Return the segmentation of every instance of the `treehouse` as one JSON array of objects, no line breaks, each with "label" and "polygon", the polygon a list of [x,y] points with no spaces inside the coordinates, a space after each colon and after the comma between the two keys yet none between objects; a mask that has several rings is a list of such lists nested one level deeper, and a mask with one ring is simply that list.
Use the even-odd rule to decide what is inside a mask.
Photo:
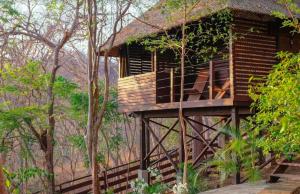
[{"label": "treehouse", "polygon": [[[266,1],[229,1],[223,5],[218,1],[203,2],[196,7],[194,12],[203,17],[188,21],[191,27],[200,22],[205,23],[205,18],[226,9],[231,9],[233,17],[230,26],[229,38],[222,44],[226,45],[221,54],[213,56],[209,61],[194,60],[196,54],[191,53],[186,57],[184,87],[184,98],[183,107],[188,110],[197,108],[220,107],[249,107],[251,100],[248,95],[249,79],[253,76],[260,78],[265,77],[277,62],[276,53],[282,50],[299,50],[300,37],[295,37],[286,30],[280,28],[280,23],[270,15],[272,10],[281,10],[280,6],[270,0]],[[170,34],[180,28],[181,20],[171,24],[160,11],[158,5],[146,13],[143,17],[134,21],[124,28],[117,36],[111,55],[119,57],[120,61],[118,88],[119,111],[130,113],[134,112],[175,110],[179,108],[180,86],[180,63],[176,58],[176,53],[169,50],[162,52],[160,50],[150,51],[141,43],[148,37],[162,32],[153,26],[158,26],[162,29],[167,29]],[[132,43],[128,43],[129,39],[137,39]],[[207,10],[211,10],[209,15],[205,15]],[[196,41],[194,47],[199,46]]]},{"label": "treehouse", "polygon": [[[222,147],[227,140],[216,128],[226,125],[230,125],[238,129],[240,121],[253,113],[250,108],[251,100],[248,93],[250,85],[262,82],[272,69],[273,65],[277,63],[276,53],[280,51],[300,51],[300,37],[290,33],[288,29],[281,28],[281,21],[272,16],[272,11],[285,12],[285,9],[274,0],[230,0],[226,1],[212,0],[208,1],[203,0],[194,7],[191,13],[191,19],[187,21],[188,33],[194,32],[194,41],[190,42],[185,56],[184,75],[183,108],[185,123],[193,129],[193,134],[188,134],[193,150],[193,165],[198,166],[214,154],[217,148]],[[181,13],[174,13],[175,20],[169,21],[161,10],[161,1],[142,16],[129,24],[118,33],[109,56],[119,57],[118,103],[120,112],[128,113],[140,119],[140,162],[141,176],[146,179],[145,170],[152,164],[150,160],[151,156],[158,147],[162,149],[177,173],[178,169],[174,157],[163,147],[163,142],[171,131],[180,132],[174,128],[178,123],[178,114],[180,105],[181,75],[180,54],[172,49],[148,48],[149,42],[157,37],[162,36],[166,33],[173,37],[181,38],[180,34],[183,21]],[[202,31],[209,30],[214,34],[216,30],[209,23],[217,20],[219,13],[230,10],[231,19],[226,22],[227,27],[218,23],[215,27],[228,30],[213,46],[217,52],[204,59],[199,53],[207,48],[211,48],[213,36],[207,41],[201,36],[197,37],[197,32],[200,24]],[[176,122],[169,127],[157,122],[152,118],[177,118]],[[160,138],[154,132],[151,125],[157,125],[168,129],[167,133]],[[179,162],[184,159],[183,146],[183,138],[181,133],[179,149]],[[205,122],[204,117],[215,117],[220,119],[216,123]],[[151,135],[157,143],[155,147],[150,146],[149,140]],[[241,182],[240,174],[236,173],[236,183]],[[207,46],[204,42],[209,42]]]}]

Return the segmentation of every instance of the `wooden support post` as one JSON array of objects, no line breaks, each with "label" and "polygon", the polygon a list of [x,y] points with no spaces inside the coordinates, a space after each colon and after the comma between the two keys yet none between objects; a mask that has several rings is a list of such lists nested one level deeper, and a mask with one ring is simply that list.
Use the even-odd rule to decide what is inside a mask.
[{"label": "wooden support post", "polygon": [[[192,154],[193,160],[194,162],[197,157],[205,147],[204,143],[202,141],[194,140],[193,141],[193,150],[192,148],[193,153]],[[195,123],[194,126],[195,126],[194,130],[196,131],[193,131],[193,135],[197,137],[201,137],[199,136],[202,135],[203,130],[203,126],[199,124]],[[197,121],[201,123],[203,122],[202,117],[203,116],[195,116],[194,115],[193,120]]]},{"label": "wooden support post", "polygon": [[211,100],[213,99],[215,95],[214,94],[214,79],[215,81],[214,74],[214,68],[212,59],[209,63],[209,99]]},{"label": "wooden support post", "polygon": [[221,134],[218,139],[218,145],[220,148],[224,148],[226,144],[226,135],[225,134]]},{"label": "wooden support post", "polygon": [[234,64],[233,49],[234,51],[233,45],[234,47],[233,42],[233,40],[232,29],[230,29],[229,34],[229,69],[230,85],[230,96],[233,100],[234,99],[235,93],[235,88],[234,90],[235,84],[234,84],[235,82],[234,77],[235,71]]},{"label": "wooden support post", "polygon": [[152,70],[153,72],[157,72],[157,52],[155,49],[152,53]]},{"label": "wooden support post", "polygon": [[175,69],[171,68],[170,73],[170,101],[171,103],[174,102],[174,70]]},{"label": "wooden support post", "polygon": [[[240,121],[239,117],[238,110],[235,106],[232,110],[231,115],[232,122],[231,127],[238,132],[239,132],[240,128],[239,130]],[[235,175],[234,176],[234,184],[240,184],[241,182],[241,176],[240,172],[241,168],[240,160],[241,159],[237,158],[237,169],[238,169]]]},{"label": "wooden support post", "polygon": [[130,75],[131,74],[130,70],[129,57],[129,47],[130,46],[126,45],[126,49],[125,60],[125,65],[124,69],[125,73],[125,77]]},{"label": "wooden support post", "polygon": [[[140,143],[139,141],[140,147],[140,169],[138,173],[139,178],[143,180],[147,183],[149,183],[150,179],[149,178],[149,172],[148,174],[147,169],[149,166],[149,157],[146,157],[149,152],[150,148],[149,131],[146,127],[147,124],[149,124],[149,119],[144,119],[144,118],[143,114],[139,114],[141,115],[138,115],[138,119],[140,130]],[[148,122],[148,123],[144,123],[147,122]]]},{"label": "wooden support post", "polygon": [[122,55],[121,55],[118,61],[119,62],[118,69],[119,74],[119,78],[122,78],[123,76],[123,61],[124,59]]}]

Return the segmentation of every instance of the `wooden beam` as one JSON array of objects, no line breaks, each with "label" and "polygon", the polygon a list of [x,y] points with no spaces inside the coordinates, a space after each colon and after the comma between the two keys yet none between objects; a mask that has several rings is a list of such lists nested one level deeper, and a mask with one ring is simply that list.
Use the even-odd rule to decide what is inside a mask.
[{"label": "wooden beam", "polygon": [[214,94],[214,82],[215,78],[214,69],[213,61],[211,60],[209,63],[209,99],[211,100],[213,99],[215,95]]},{"label": "wooden beam", "polygon": [[[144,159],[145,159],[151,156],[151,155],[159,145],[161,143],[162,143],[172,130],[178,123],[179,122],[178,119],[177,119],[174,124],[170,127],[169,126],[168,130],[162,138],[161,136],[161,140],[160,138],[159,143],[156,144],[152,149],[146,156]],[[154,122],[156,121],[148,120],[153,123],[157,124],[159,123]],[[168,127],[164,126],[162,126],[166,128]]]},{"label": "wooden beam", "polygon": [[222,119],[212,126],[209,126],[202,123],[198,121],[196,121],[190,118],[185,118],[197,124],[204,126],[206,128],[210,129],[214,131],[219,131],[213,127],[215,126],[224,120],[226,119]]},{"label": "wooden beam", "polygon": [[[205,147],[199,155],[193,162],[193,166],[196,166],[201,158],[202,158],[208,149],[210,147],[206,146]],[[214,137],[209,143],[209,145],[212,145],[217,139],[221,133],[222,132],[217,132],[217,133]],[[224,125],[226,125],[224,126],[228,125],[231,120],[232,119],[228,118]]]},{"label": "wooden beam", "polygon": [[[158,125],[167,129],[171,129],[169,130],[179,133],[181,133],[177,130],[173,128],[175,127],[171,128],[170,128],[160,123],[156,122],[152,120],[148,120],[151,122]],[[192,138],[190,139],[201,141],[200,139],[191,135],[187,134],[187,137]]]},{"label": "wooden beam", "polygon": [[178,168],[176,164],[173,160],[172,157],[171,157],[166,149],[162,144],[162,143],[159,142],[159,138],[156,135],[152,129],[149,124],[149,122],[145,121],[145,120],[144,118],[144,122],[147,128],[150,132],[155,140],[159,145],[162,149],[166,156],[169,160],[173,166],[176,171],[177,172],[178,172]]},{"label": "wooden beam", "polygon": [[[184,115],[188,117],[197,116],[205,116],[230,117],[231,113],[232,107],[226,106],[227,107],[222,106],[224,107],[207,107],[199,108],[195,107],[195,108],[184,109]],[[143,111],[145,118],[178,118],[178,109],[162,109],[160,110]],[[245,116],[247,116],[252,115],[249,107],[247,106],[245,107],[239,107],[239,114]]]},{"label": "wooden beam", "polygon": [[[141,104],[141,102],[132,102],[124,104],[126,103],[121,104],[118,108],[119,111],[123,113],[128,112],[152,111],[157,110],[163,110],[178,109],[180,103],[178,102],[169,103],[153,104],[149,104],[147,103]],[[195,101],[187,101],[183,102],[183,108],[186,109],[202,108],[213,107],[217,107],[217,109],[220,109],[220,107],[232,107],[233,103],[232,99],[228,98],[224,98],[224,99],[205,100]],[[120,84],[120,79],[119,82]]]},{"label": "wooden beam", "polygon": [[194,131],[195,132],[199,135],[197,136],[200,137],[201,141],[206,144],[206,147],[207,145],[209,149],[211,149],[215,154],[216,152],[216,150],[211,146],[210,145],[208,141],[206,141],[199,131],[198,131],[192,123],[190,123],[190,121],[185,118],[186,122],[191,126]]},{"label": "wooden beam", "polygon": [[140,128],[140,143],[139,141],[140,149],[140,169],[143,170],[147,170],[147,169],[149,166],[149,158],[144,157],[149,153],[150,143],[149,131],[146,127],[145,125],[149,123],[149,121],[148,119],[144,119],[143,114],[139,114],[138,117],[138,125]]},{"label": "wooden beam", "polygon": [[174,70],[175,69],[171,68],[170,73],[170,102],[173,103],[174,101]]},{"label": "wooden beam", "polygon": [[235,72],[234,65],[234,45],[233,40],[232,27],[229,31],[229,69],[230,85],[230,95],[231,99],[235,100],[235,86],[234,82],[235,84],[234,77]]},{"label": "wooden beam", "polygon": [[152,53],[152,70],[153,72],[157,72],[157,50],[154,50]]}]

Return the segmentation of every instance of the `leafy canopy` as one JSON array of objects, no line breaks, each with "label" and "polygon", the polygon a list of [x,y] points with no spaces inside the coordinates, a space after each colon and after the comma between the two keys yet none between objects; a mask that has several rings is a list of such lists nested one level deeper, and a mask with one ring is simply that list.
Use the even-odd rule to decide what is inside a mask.
[{"label": "leafy canopy", "polygon": [[[255,128],[256,136],[260,133],[264,134],[263,138],[259,139],[258,144],[266,153],[272,151],[278,154],[287,154],[300,153],[300,71],[300,53],[279,52],[278,56],[280,63],[274,66],[273,70],[267,77],[266,81],[255,86],[250,89],[249,93],[254,102],[252,107],[257,113],[251,119],[251,123]],[[298,17],[300,13],[300,9],[294,0],[279,0],[278,3],[282,4],[286,9],[287,13],[279,12],[272,12],[275,16],[281,19],[282,23],[282,27],[290,29],[290,33],[298,35],[300,34],[300,25]]]},{"label": "leafy canopy", "polygon": [[263,148],[266,153],[273,151],[280,153],[289,153],[300,152],[300,73],[300,53],[295,54],[282,52],[277,55],[281,60],[280,64],[275,65],[273,70],[269,75],[266,82],[257,85],[250,90],[250,95],[254,102],[252,106],[258,113],[252,118],[253,125],[256,125],[256,132],[264,131],[267,135],[259,140],[259,146]]}]

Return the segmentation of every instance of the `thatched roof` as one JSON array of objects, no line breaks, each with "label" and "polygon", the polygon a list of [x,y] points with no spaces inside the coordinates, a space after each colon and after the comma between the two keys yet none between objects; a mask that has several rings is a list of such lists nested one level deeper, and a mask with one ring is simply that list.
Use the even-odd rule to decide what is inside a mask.
[{"label": "thatched roof", "polygon": [[[161,9],[161,5],[164,0],[161,1],[137,19],[136,19],[121,30],[121,31],[117,36],[114,43],[115,48],[125,43],[130,39],[135,38],[139,38],[144,37],[148,35],[162,31],[161,29],[169,29],[180,25],[183,21],[181,12],[174,14],[176,19],[173,19],[171,23],[166,14],[162,13]],[[259,14],[270,16],[272,13],[272,11],[281,11],[286,12],[283,6],[278,4],[276,0],[201,0],[197,6],[193,10],[191,20],[197,20],[203,17],[221,10],[228,8],[231,10],[236,11]],[[300,2],[300,0],[296,0],[296,2]],[[158,26],[158,28],[153,26]]]}]

